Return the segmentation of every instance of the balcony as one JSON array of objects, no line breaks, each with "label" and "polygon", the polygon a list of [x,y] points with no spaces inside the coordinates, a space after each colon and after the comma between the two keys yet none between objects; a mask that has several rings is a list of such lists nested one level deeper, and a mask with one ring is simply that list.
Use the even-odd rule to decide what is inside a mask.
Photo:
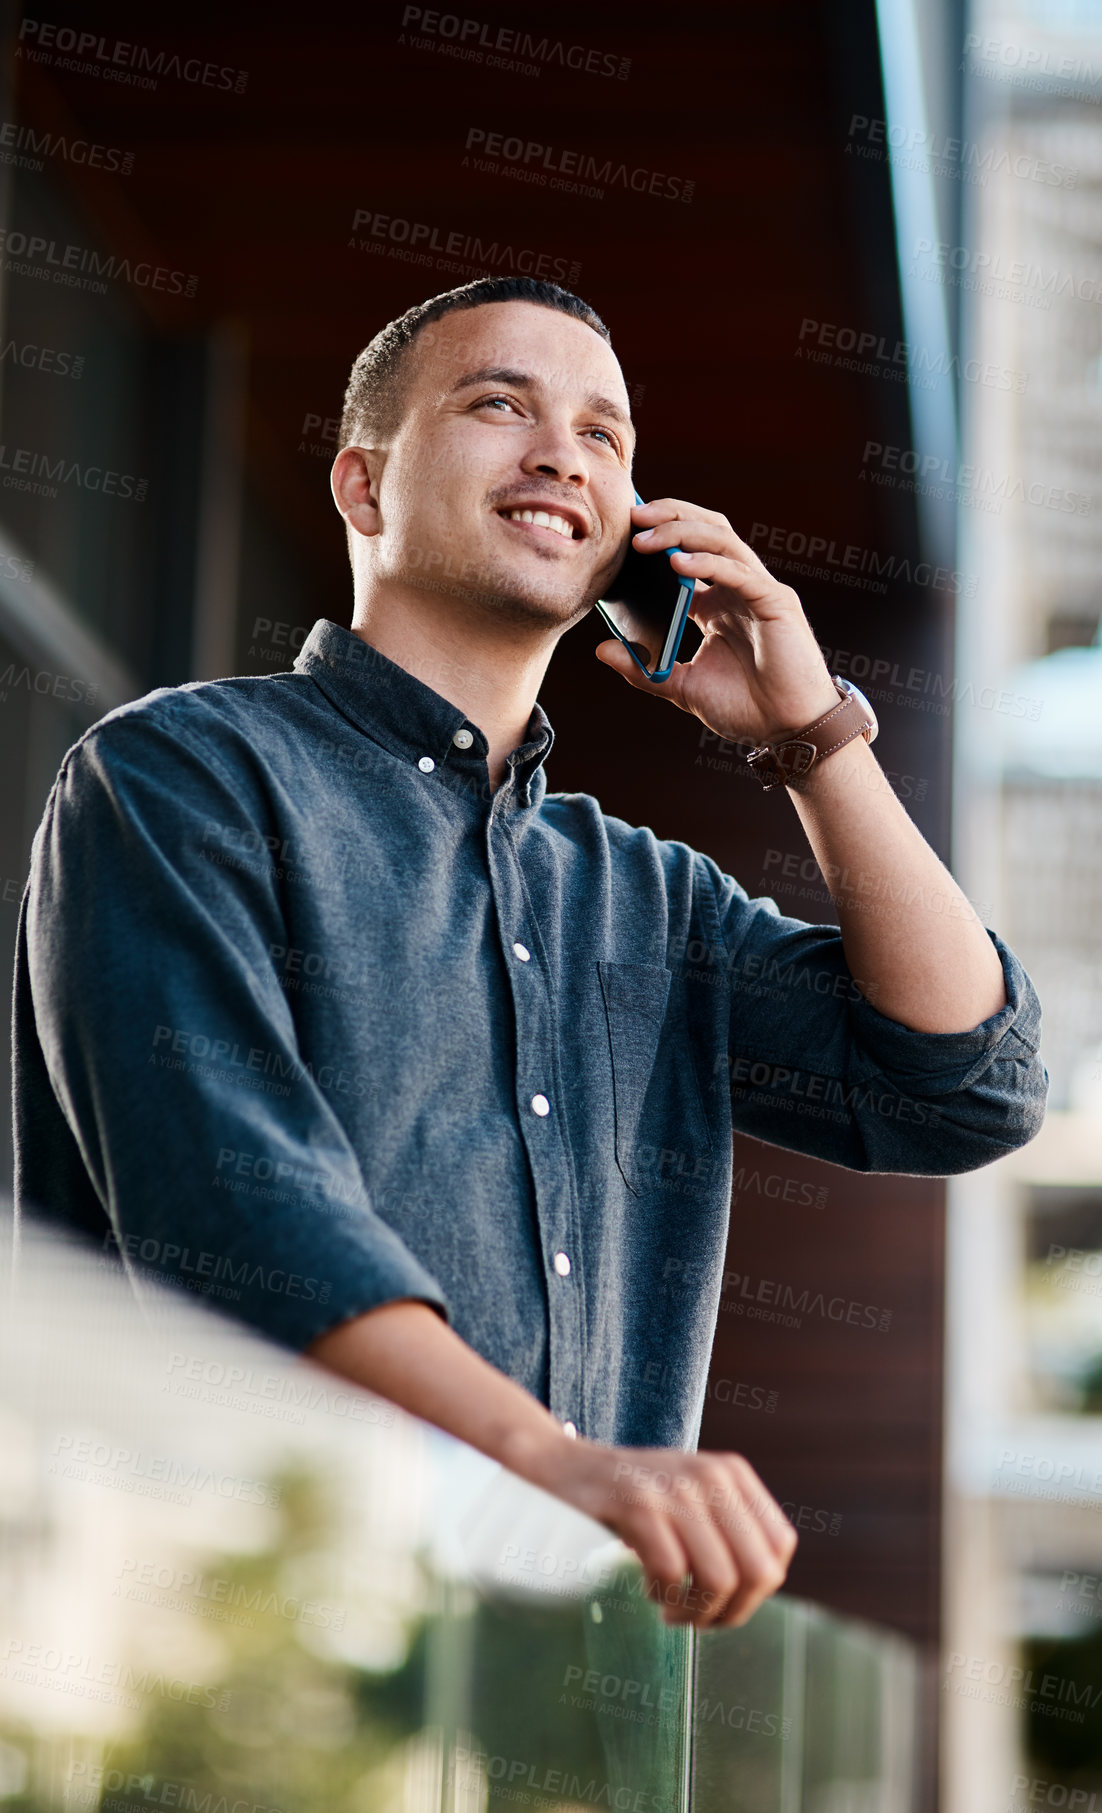
[{"label": "balcony", "polygon": [[914,1804],[916,1661],[906,1641],[783,1596],[767,1604],[744,1629],[701,1635],[663,1620],[632,1555],[600,1527],[422,1424],[176,1293],[143,1283],[139,1300],[113,1260],[28,1227],[15,1262],[4,1226],[0,1351],[0,1803],[7,1813],[85,1813],[170,1807],[202,1813],[509,1813],[516,1808],[682,1813],[909,1813]]}]

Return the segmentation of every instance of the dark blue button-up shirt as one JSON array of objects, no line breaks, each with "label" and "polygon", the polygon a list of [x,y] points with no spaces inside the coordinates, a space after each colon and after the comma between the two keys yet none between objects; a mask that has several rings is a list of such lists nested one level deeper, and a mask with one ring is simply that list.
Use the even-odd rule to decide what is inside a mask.
[{"label": "dark blue button-up shirt", "polygon": [[732,1128],[857,1169],[942,1174],[986,1164],[1029,1138],[1041,1123],[1046,1079],[1037,1055],[1039,1011],[1028,977],[1000,941],[1009,1005],[965,1034],[921,1035],[881,1016],[852,983],[837,930],[785,919],[692,848],[604,814],[592,796],[547,792],[544,765],[554,734],[539,705],[497,791],[490,788],[485,735],[462,711],[346,629],[318,621],[290,673],[161,689],[102,718],[66,755],[37,835],[19,923],[14,1025],[17,1202],[97,1235],[139,1282],[143,1268],[187,1287],[292,1347],[390,1299],[415,1298],[437,1306],[470,1345],[589,1436],[613,1442],[695,1445],[719,1297],[731,1185]]}]

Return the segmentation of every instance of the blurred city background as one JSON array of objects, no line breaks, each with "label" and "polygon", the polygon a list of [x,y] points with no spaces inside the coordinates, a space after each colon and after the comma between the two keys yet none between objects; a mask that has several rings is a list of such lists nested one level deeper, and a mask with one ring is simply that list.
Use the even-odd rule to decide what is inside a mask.
[{"label": "blurred city background", "polygon": [[[609,322],[638,423],[637,487],[719,507],[802,598],[831,665],[867,691],[882,724],[877,751],[901,800],[1038,985],[1052,1088],[1047,1126],[1020,1155],[962,1180],[861,1177],[747,1141],[737,1141],[728,1268],[890,1311],[882,1333],[807,1316],[796,1330],[720,1314],[702,1442],[745,1451],[804,1532],[789,1586],[799,1602],[902,1641],[883,1708],[903,1703],[904,1655],[918,1675],[912,1720],[883,1712],[914,1781],[886,1762],[803,1775],[780,1744],[731,1807],[836,1813],[1102,1806],[1102,593],[1102,13],[1101,0],[869,0],[702,7],[653,25],[633,8],[479,6],[477,22],[400,3],[344,13],[51,2],[50,17],[6,9],[0,128],[0,981],[6,987],[30,843],[63,752],[103,712],[160,684],[287,668],[315,619],[350,619],[350,573],[327,481],[348,366],[378,327],[420,298],[487,272],[530,271],[575,287]],[[493,1744],[431,1681],[466,1678],[456,1655],[418,1636],[441,1580],[404,1534],[382,1579],[373,1577],[345,1663],[377,1672],[373,1699],[327,1673],[334,1641],[300,1620],[260,1644],[193,1619],[174,1678],[234,1685],[233,1733],[173,1700],[155,1728],[77,1718],[74,1698],[7,1675],[0,1628],[0,1806],[148,1805],[156,1782],[239,1780],[248,1807],[497,1805],[485,1766],[448,1775],[440,1745]],[[588,621],[562,643],[540,697],[557,731],[548,784],[595,793],[606,810],[692,844],[787,913],[825,922],[833,913],[787,800],[765,797],[718,738],[617,683],[591,656],[602,629]],[[13,1641],[118,1655],[95,1548],[103,1484],[54,1503],[42,1442],[68,1427],[20,1378],[3,1400],[0,1608],[21,1607]],[[352,1547],[332,1529],[369,1504],[378,1557],[426,1484],[418,1436],[362,1478],[342,1434],[340,1494],[289,1475],[279,1539],[216,1503],[124,1538],[147,1561],[182,1539],[220,1579],[283,1571],[320,1602]],[[684,1718],[642,1770],[684,1786]],[[131,1440],[86,1394],[73,1440]],[[790,1718],[807,1642],[795,1610],[783,1644]],[[54,1328],[67,1390],[90,1330]],[[571,190],[546,175],[569,151],[591,174]],[[689,1660],[651,1657],[683,1694]],[[266,1694],[285,1681],[277,1743]],[[142,1610],[140,1643],[170,1641]],[[599,1744],[586,1781],[613,1780]],[[863,1695],[844,1674],[853,1721]]]}]

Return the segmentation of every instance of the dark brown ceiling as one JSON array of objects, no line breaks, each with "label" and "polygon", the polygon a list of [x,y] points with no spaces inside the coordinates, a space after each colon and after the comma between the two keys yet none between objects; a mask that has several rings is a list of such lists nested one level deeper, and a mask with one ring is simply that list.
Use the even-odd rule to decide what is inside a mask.
[{"label": "dark brown ceiling", "polygon": [[[183,332],[230,317],[245,324],[252,349],[250,455],[302,538],[313,570],[343,578],[343,555],[321,466],[304,467],[298,448],[305,416],[335,414],[353,355],[388,317],[461,278],[349,247],[357,209],[479,238],[580,267],[574,284],[608,319],[629,382],[641,386],[639,473],[643,485],[706,498],[741,522],[776,520],[877,546],[884,539],[883,498],[853,484],[870,418],[899,418],[898,388],[795,362],[804,317],[892,332],[896,326],[886,169],[846,156],[850,114],[879,112],[871,5],[853,11],[843,40],[826,4],[703,6],[661,30],[642,27],[635,7],[473,7],[477,23],[629,61],[627,80],[563,70],[548,61],[537,79],[454,61],[438,31],[431,51],[400,43],[404,5],[378,5],[309,20],[308,10],[77,4],[49,6],[52,22],[186,62],[189,58],[248,73],[242,95],[162,75],[154,92],[16,57],[14,68],[20,118],[76,126],[93,139],[135,154],[126,180],[66,169],[110,239],[199,277],[192,303],[143,294],[166,330]],[[689,205],[608,185],[603,201],[574,196],[463,163],[470,130],[500,133],[694,184]]]}]

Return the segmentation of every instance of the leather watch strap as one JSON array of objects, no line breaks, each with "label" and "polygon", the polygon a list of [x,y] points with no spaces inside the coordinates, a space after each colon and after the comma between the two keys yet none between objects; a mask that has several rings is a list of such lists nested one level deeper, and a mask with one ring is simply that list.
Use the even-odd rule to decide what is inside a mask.
[{"label": "leather watch strap", "polygon": [[808,726],[788,737],[758,746],[749,752],[746,760],[767,791],[800,779],[815,765],[861,735],[870,744],[879,729],[875,717],[863,696],[848,682],[833,674],[832,679],[840,695],[838,704]]}]

